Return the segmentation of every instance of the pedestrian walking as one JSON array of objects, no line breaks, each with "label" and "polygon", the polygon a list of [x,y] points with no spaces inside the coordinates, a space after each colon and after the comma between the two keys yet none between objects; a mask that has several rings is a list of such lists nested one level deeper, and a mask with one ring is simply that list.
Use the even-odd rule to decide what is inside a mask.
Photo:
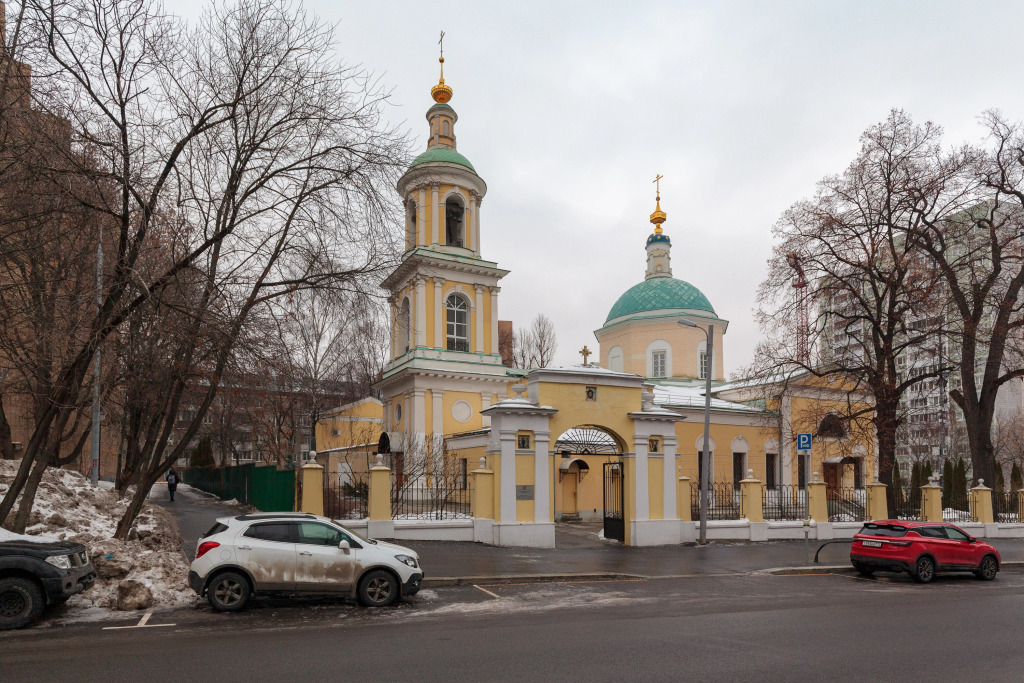
[{"label": "pedestrian walking", "polygon": [[178,476],[172,467],[169,471],[166,477],[170,500],[173,502],[178,481]]}]

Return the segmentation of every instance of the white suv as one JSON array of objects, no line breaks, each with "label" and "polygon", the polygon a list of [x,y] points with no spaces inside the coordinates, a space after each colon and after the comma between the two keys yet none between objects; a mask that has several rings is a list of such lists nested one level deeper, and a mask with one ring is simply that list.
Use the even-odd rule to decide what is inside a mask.
[{"label": "white suv", "polygon": [[418,555],[410,549],[381,541],[364,539],[328,518],[305,513],[259,513],[221,518],[199,541],[196,555],[189,572],[189,585],[201,596],[206,594],[212,607],[219,611],[237,611],[243,608],[252,594],[295,593],[337,594],[355,597],[365,606],[387,606],[401,596],[418,593],[423,577]]}]

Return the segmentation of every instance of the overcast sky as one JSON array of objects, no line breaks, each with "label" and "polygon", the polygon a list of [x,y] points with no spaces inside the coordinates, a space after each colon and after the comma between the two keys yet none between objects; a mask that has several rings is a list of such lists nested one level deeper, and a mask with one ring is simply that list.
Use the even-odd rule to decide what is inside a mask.
[{"label": "overcast sky", "polygon": [[[720,317],[730,321],[725,346],[725,369],[730,375],[749,362],[759,334],[751,313],[772,243],[771,227],[785,208],[809,194],[824,175],[841,171],[858,151],[860,133],[896,107],[945,127],[947,143],[980,140],[979,113],[997,107],[1014,119],[1024,117],[1021,60],[1024,3],[1004,2],[548,2],[407,2],[319,0],[305,5],[336,26],[339,56],[374,71],[393,91],[391,117],[414,134],[418,150],[425,149],[430,87],[438,81],[437,38],[445,30],[445,81],[453,88],[459,151],[468,157],[489,186],[481,211],[482,256],[512,271],[502,282],[500,317],[526,326],[539,311],[553,319],[559,340],[557,363],[577,363],[582,345],[597,349],[595,335],[619,294],[643,279],[656,172],[662,174],[662,204],[673,246],[673,275],[702,289]],[[196,16],[202,1],[168,2],[168,9]]]}]

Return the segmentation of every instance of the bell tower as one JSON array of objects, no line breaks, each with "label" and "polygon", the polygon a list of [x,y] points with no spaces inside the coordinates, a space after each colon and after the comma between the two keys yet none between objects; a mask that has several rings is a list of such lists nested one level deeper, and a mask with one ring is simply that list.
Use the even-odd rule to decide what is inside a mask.
[{"label": "bell tower", "polygon": [[396,186],[405,208],[405,250],[396,269],[381,284],[389,293],[392,335],[390,358],[377,385],[383,396],[385,424],[392,450],[412,453],[444,435],[484,428],[490,421],[479,412],[506,395],[506,369],[502,364],[498,341],[498,283],[508,272],[481,256],[481,205],[488,188],[470,161],[457,150],[454,126],[459,118],[450,104],[454,91],[445,81],[442,43],[439,81],[430,90],[433,103],[425,113],[428,125],[426,150],[415,158]]}]

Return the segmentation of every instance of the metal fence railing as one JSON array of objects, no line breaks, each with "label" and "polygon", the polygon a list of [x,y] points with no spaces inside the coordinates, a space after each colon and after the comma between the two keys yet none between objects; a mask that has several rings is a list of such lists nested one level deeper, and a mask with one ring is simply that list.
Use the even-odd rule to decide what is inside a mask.
[{"label": "metal fence railing", "polygon": [[[733,520],[740,519],[740,491],[734,487],[732,482],[712,483],[709,488],[708,520]],[[700,492],[698,487],[691,487],[691,514],[693,520],[700,520]]]},{"label": "metal fence railing", "polygon": [[919,488],[909,486],[903,487],[897,486],[892,489],[894,508],[892,515],[894,519],[904,520],[909,521],[920,520],[921,514],[921,492]]},{"label": "metal fence railing", "polygon": [[422,475],[415,477],[392,477],[391,499],[392,509],[392,517],[397,520],[411,520],[415,519],[434,520],[465,518],[471,518],[472,478],[455,475]]},{"label": "metal fence railing", "polygon": [[775,488],[762,488],[762,502],[764,518],[767,521],[794,520],[800,520],[808,518],[807,497],[807,489],[792,485],[782,485]]},{"label": "metal fence railing", "polygon": [[349,473],[337,478],[329,477],[325,478],[324,491],[324,512],[327,517],[338,520],[354,520],[368,518],[368,473]]},{"label": "metal fence railing", "polygon": [[1022,500],[1018,491],[993,491],[993,510],[995,521],[1005,523],[1019,523],[1021,521],[1021,504]]},{"label": "metal fence railing", "polygon": [[976,517],[974,507],[974,498],[967,489],[960,489],[955,487],[942,496],[943,520],[949,522],[969,522]]},{"label": "metal fence railing", "polygon": [[861,522],[865,520],[866,500],[866,489],[839,487],[827,490],[827,503],[829,522]]}]

